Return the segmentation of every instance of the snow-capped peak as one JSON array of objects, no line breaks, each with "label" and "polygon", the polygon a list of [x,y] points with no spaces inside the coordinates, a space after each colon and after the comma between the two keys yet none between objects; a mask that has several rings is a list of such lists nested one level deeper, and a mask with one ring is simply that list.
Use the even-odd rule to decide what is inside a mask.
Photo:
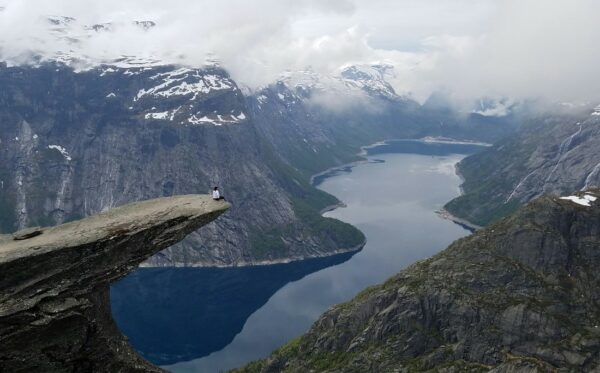
[{"label": "snow-capped peak", "polygon": [[388,98],[395,98],[397,95],[390,83],[386,79],[393,78],[393,66],[384,64],[375,64],[373,65],[356,65],[345,67],[341,72],[341,76],[348,85],[353,85],[372,94],[378,94]]},{"label": "snow-capped peak", "polygon": [[386,79],[392,76],[393,67],[388,65],[356,65],[346,66],[340,69],[339,73],[335,74],[323,74],[316,72],[310,68],[298,71],[287,71],[280,76],[279,82],[285,84],[289,89],[305,92],[322,92],[341,93],[355,95],[364,95],[364,94],[392,99],[397,99],[399,98],[391,85]]}]

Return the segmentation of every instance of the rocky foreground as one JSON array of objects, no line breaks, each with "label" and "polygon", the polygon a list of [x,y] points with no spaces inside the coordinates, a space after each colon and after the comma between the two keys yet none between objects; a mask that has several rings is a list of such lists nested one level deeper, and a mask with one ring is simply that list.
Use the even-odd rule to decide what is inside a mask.
[{"label": "rocky foreground", "polygon": [[381,285],[367,289],[350,302],[333,307],[322,316],[305,335],[276,351],[269,359],[249,364],[239,372],[517,372],[600,372],[600,204],[600,189],[568,198],[542,197],[532,202],[511,216],[454,243],[442,253],[413,265]]},{"label": "rocky foreground", "polygon": [[155,253],[180,241],[188,234],[215,219],[230,207],[226,202],[214,201],[209,196],[187,195],[152,200],[131,204],[85,219],[50,228],[31,229],[0,237],[0,372],[81,372],[85,371],[104,372],[158,372],[162,370],[141,359],[119,331],[111,318],[108,285],[135,269],[137,265]]}]

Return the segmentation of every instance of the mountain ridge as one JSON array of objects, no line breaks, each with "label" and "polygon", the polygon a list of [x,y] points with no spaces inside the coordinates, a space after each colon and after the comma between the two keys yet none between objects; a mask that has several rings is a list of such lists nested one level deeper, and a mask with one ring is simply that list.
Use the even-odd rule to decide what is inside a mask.
[{"label": "mountain ridge", "polygon": [[361,146],[389,138],[456,137],[487,142],[511,131],[511,127],[498,125],[498,121],[474,115],[465,120],[459,116],[421,110],[415,102],[401,98],[391,100],[377,93],[363,91],[364,83],[351,89],[362,98],[340,111],[314,101],[316,93],[291,87],[280,81],[254,93],[245,93],[223,68],[212,66],[200,69],[171,65],[127,67],[102,65],[93,69],[78,71],[62,63],[43,63],[38,66],[9,66],[5,63],[0,66],[0,82],[4,88],[0,94],[0,188],[0,207],[8,213],[0,215],[0,229],[7,232],[33,225],[48,226],[83,217],[132,201],[170,195],[205,192],[217,184],[234,207],[226,217],[204,228],[205,234],[193,234],[176,247],[168,249],[144,264],[152,266],[228,266],[283,262],[357,250],[365,240],[361,233],[345,223],[321,217],[319,212],[340,201],[310,185],[311,176],[329,168],[358,160]]},{"label": "mountain ridge", "polygon": [[464,179],[463,194],[447,204],[445,208],[455,215],[479,225],[485,225],[513,211],[521,205],[543,194],[559,195],[600,185],[600,142],[600,107],[596,107],[578,114],[546,116],[535,119],[523,126],[520,130],[481,153],[466,158],[458,164],[457,169]]}]

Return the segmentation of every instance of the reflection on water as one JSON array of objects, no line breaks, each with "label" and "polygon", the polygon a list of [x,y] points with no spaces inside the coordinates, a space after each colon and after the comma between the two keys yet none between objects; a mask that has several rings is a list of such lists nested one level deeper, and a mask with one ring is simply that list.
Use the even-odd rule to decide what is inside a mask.
[{"label": "reflection on water", "polygon": [[171,364],[204,356],[221,349],[231,342],[240,331],[250,315],[266,303],[273,294],[287,283],[298,280],[310,273],[347,261],[355,253],[349,253],[327,258],[309,260],[298,263],[242,268],[142,268],[114,285],[111,290],[111,305],[118,325],[134,347],[147,359],[158,365]]},{"label": "reflection on water", "polygon": [[454,172],[454,165],[467,154],[481,148],[472,145],[432,144],[415,141],[398,141],[376,148],[369,149],[369,154],[377,154],[376,158],[369,156],[369,162],[328,172],[327,177],[316,180],[320,188],[338,197],[347,207],[334,210],[325,215],[351,223],[363,231],[368,239],[363,250],[355,255],[265,267],[229,269],[146,269],[138,271],[112,288],[113,313],[121,329],[144,356],[159,364],[173,364],[164,367],[174,372],[220,372],[269,355],[273,350],[302,333],[331,305],[349,300],[365,287],[379,283],[416,261],[430,256],[444,248],[454,240],[469,233],[464,228],[438,217],[434,212],[458,195],[460,181]]}]

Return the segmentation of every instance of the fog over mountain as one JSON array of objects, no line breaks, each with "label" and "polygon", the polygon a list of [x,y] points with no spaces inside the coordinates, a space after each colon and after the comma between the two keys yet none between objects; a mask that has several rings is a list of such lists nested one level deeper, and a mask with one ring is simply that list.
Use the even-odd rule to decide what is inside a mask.
[{"label": "fog over mountain", "polygon": [[[30,60],[35,53],[50,57],[58,52],[74,51],[95,61],[116,58],[123,55],[158,58],[162,61],[194,65],[201,65],[209,58],[217,59],[237,80],[253,88],[273,82],[286,70],[301,70],[310,66],[316,73],[331,74],[350,64],[386,63],[394,66],[394,74],[390,81],[398,93],[411,95],[423,102],[433,91],[443,91],[461,101],[482,97],[543,98],[558,101],[594,102],[599,100],[600,75],[596,71],[599,51],[600,29],[594,19],[600,12],[600,3],[592,0],[523,1],[461,0],[403,0],[399,1],[365,0],[296,1],[260,0],[249,2],[240,0],[214,1],[123,1],[110,0],[94,3],[71,0],[33,0],[25,2],[16,0],[0,0],[0,57],[12,63],[22,63]],[[66,37],[48,31],[48,16],[64,16],[70,31]],[[152,21],[155,27],[140,27],[132,21]]]}]

